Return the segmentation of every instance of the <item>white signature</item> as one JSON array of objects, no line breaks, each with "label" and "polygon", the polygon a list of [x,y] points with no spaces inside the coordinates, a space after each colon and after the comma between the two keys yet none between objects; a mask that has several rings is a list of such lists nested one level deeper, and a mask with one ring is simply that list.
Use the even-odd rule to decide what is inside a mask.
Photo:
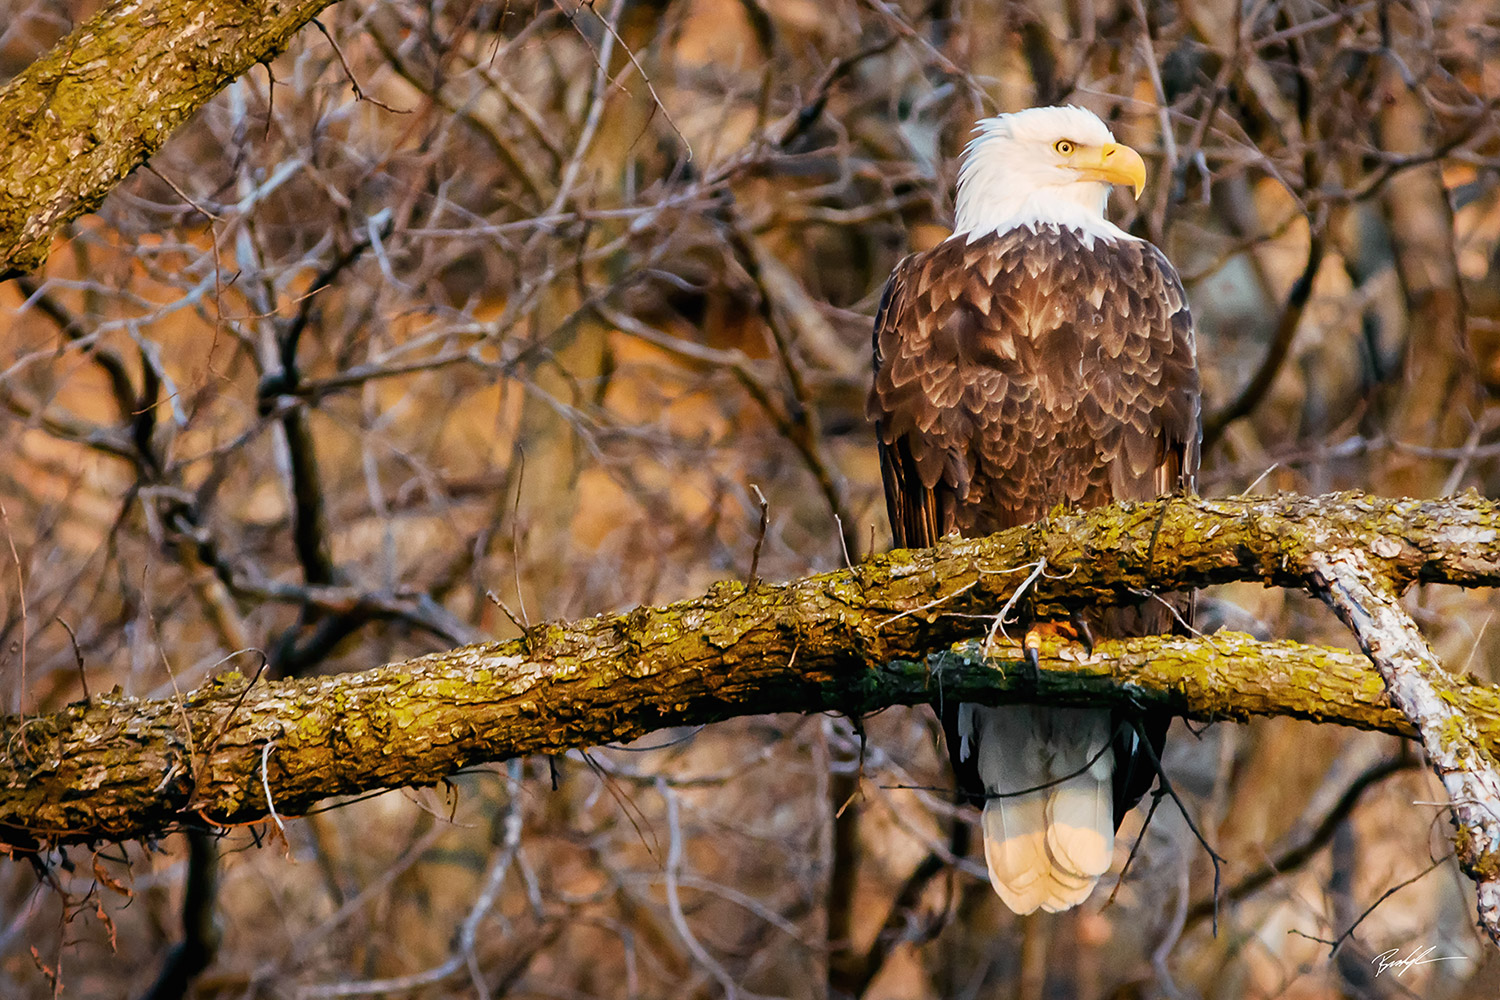
[{"label": "white signature", "polygon": [[1414,948],[1408,956],[1399,957],[1400,948],[1393,948],[1374,957],[1371,963],[1377,966],[1375,974],[1377,977],[1388,969],[1395,969],[1395,974],[1398,978],[1412,967],[1446,961],[1460,960],[1466,956],[1452,956],[1428,957],[1436,950],[1435,946],[1419,950]]}]

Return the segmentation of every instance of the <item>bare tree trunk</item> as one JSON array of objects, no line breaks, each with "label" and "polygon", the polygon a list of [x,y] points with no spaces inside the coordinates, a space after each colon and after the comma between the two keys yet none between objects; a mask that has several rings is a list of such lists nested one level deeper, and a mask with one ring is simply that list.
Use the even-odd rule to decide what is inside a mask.
[{"label": "bare tree trunk", "polygon": [[[1454,245],[1452,212],[1439,164],[1426,162],[1394,173],[1385,184],[1381,199],[1393,245],[1396,270],[1406,301],[1408,321],[1403,373],[1388,420],[1389,433],[1399,440],[1425,446],[1461,446],[1478,416],[1479,387],[1465,322],[1465,304]],[[1408,79],[1407,56],[1418,65],[1432,57],[1414,37],[1401,38],[1418,33],[1405,10],[1393,6],[1388,13],[1394,51],[1381,54],[1377,85],[1381,111],[1375,122],[1380,148],[1395,156],[1420,156],[1435,145],[1435,121],[1418,82]],[[1406,453],[1398,457],[1381,482],[1381,491],[1401,495],[1435,495],[1444,485],[1443,467],[1429,459]]]}]

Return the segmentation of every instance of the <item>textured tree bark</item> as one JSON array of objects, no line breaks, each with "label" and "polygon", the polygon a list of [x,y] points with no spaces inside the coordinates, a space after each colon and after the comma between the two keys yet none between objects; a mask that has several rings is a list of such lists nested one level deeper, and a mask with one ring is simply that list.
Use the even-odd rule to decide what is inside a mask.
[{"label": "textured tree bark", "polygon": [[[1232,632],[1201,639],[1156,638],[1102,643],[1090,657],[1077,648],[1048,648],[1036,685],[1027,678],[1017,647],[1002,643],[988,659],[976,645],[964,645],[926,659],[883,659],[798,642],[796,616],[771,614],[766,627],[712,651],[722,632],[686,655],[648,619],[602,618],[560,628],[543,653],[526,654],[524,641],[474,645],[361,673],[254,685],[230,675],[175,701],[98,696],[50,716],[5,719],[0,727],[0,838],[15,847],[159,836],[186,821],[226,825],[267,819],[266,786],[280,816],[297,815],[326,797],[408,785],[431,785],[466,765],[637,738],[663,727],[709,723],[736,715],[834,710],[854,714],[937,699],[1158,704],[1205,722],[1279,714],[1412,736],[1416,730],[1387,702],[1380,677],[1360,653],[1326,647],[1261,642]],[[1458,681],[1453,687],[1467,717],[1492,748],[1500,751],[1500,688]],[[712,597],[659,610],[680,618],[699,614]],[[777,591],[740,598],[764,612]]]},{"label": "textured tree bark", "polygon": [[1360,552],[1334,552],[1315,555],[1313,565],[1326,600],[1353,631],[1385,681],[1390,702],[1415,724],[1428,759],[1450,795],[1452,820],[1457,833],[1456,851],[1462,868],[1476,883],[1479,920],[1496,944],[1500,944],[1500,774],[1492,744],[1474,727],[1448,677],[1413,621],[1391,594],[1383,593]]},{"label": "textured tree bark", "polygon": [[[1445,501],[1395,501],[1352,494],[1319,498],[1175,499],[1056,515],[1049,521],[980,539],[951,539],[930,550],[890,552],[849,569],[778,585],[721,584],[699,599],[535,629],[523,640],[469,646],[357,674],[253,685],[233,674],[176,700],[144,701],[106,694],[49,716],[0,719],[0,839],[16,848],[158,835],[184,823],[243,823],[267,817],[266,788],[279,813],[296,815],[324,797],[434,782],[462,767],[513,756],[631,739],[663,727],[706,723],[736,715],[837,710],[854,714],[952,696],[974,701],[1155,702],[1198,720],[1280,714],[1414,735],[1416,728],[1387,703],[1380,675],[1358,653],[1230,636],[1103,643],[1091,658],[1069,649],[1050,649],[1035,688],[1006,644],[990,660],[956,643],[983,633],[1040,559],[1047,567],[1020,602],[1049,615],[1082,604],[1138,599],[1138,594],[1237,579],[1318,589],[1319,553],[1358,551],[1385,584],[1397,589],[1418,578],[1472,586],[1500,584],[1500,505],[1473,496]],[[1500,690],[1450,677],[1449,690],[1489,750],[1500,753]]]},{"label": "textured tree bark", "polygon": [[53,237],[64,224],[97,207],[113,187],[160,147],[174,130],[238,75],[280,53],[294,33],[334,0],[113,0],[0,90],[0,200],[0,278],[38,267],[47,258]]}]

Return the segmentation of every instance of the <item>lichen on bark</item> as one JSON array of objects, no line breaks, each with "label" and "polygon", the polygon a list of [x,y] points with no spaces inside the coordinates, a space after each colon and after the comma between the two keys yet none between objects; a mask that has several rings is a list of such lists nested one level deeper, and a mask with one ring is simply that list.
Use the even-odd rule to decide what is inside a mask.
[{"label": "lichen on bark", "polygon": [[236,77],[279,53],[296,32],[333,0],[278,0],[260,5],[210,0],[114,0],[0,89],[0,205],[0,276],[35,269],[46,259],[54,237],[64,224],[98,207],[110,190],[165,143],[172,132]]},{"label": "lichen on bark", "polygon": [[[969,642],[1027,575],[1014,570],[1045,559],[1048,569],[1020,601],[1042,614],[1233,579],[1312,587],[1314,554],[1358,546],[1390,581],[1439,580],[1473,586],[1500,583],[1499,505],[1475,496],[1417,503],[1347,494],[1321,498],[1174,499],[1070,513],[985,538],[947,540],[930,550],[890,552],[844,570],[776,585],[717,584],[702,598],[579,621],[540,625],[519,641],[473,645],[356,674],[253,686],[233,674],[177,699],[152,702],[103,695],[50,716],[0,719],[0,831],[12,847],[158,835],[183,823],[238,823],[265,816],[267,783],[280,813],[295,814],[328,796],[431,783],[476,762],[631,739],[665,726],[708,723],[734,715],[834,710],[854,714],[945,696],[981,701],[1032,700],[1066,703],[1152,702],[1204,721],[1276,714],[1414,735],[1412,723],[1389,705],[1381,678],[1360,653],[1223,634],[1193,640],[1160,638],[1101,644],[1091,657],[1073,648],[1049,648],[1034,687],[1007,646],[983,656]],[[1450,677],[1443,688],[1491,753],[1500,752],[1500,691]]]}]

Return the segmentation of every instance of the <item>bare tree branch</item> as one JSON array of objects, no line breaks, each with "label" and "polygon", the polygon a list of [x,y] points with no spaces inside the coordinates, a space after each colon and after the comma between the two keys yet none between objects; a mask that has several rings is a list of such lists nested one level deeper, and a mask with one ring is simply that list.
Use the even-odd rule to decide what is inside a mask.
[{"label": "bare tree branch", "polygon": [[1309,238],[1308,254],[1305,267],[1289,291],[1264,358],[1252,377],[1233,401],[1206,417],[1204,421],[1202,446],[1205,453],[1214,447],[1230,424],[1252,413],[1268,393],[1289,356],[1293,340],[1311,296],[1315,279],[1324,257],[1326,242],[1324,234],[1314,227]]},{"label": "bare tree branch", "polygon": [[1365,793],[1393,775],[1415,767],[1418,763],[1415,755],[1403,752],[1378,761],[1359,774],[1345,789],[1336,802],[1305,837],[1222,892],[1219,899],[1203,898],[1193,903],[1186,914],[1186,923],[1190,925],[1211,917],[1219,907],[1247,898],[1277,879],[1301,868],[1334,838],[1336,831],[1356,809]]},{"label": "bare tree branch", "polygon": [[[228,5],[211,1],[115,0],[0,89],[0,134],[26,139],[0,144],[0,278],[39,267],[49,254],[52,239],[64,224],[98,206],[114,186],[158,149],[177,128],[233,79],[283,50],[292,35],[333,0],[268,0],[264,4]],[[130,71],[124,71],[121,53],[129,53]]]},{"label": "bare tree branch", "polygon": [[[1054,615],[1081,602],[1135,601],[1146,588],[1169,590],[1233,579],[1318,588],[1331,576],[1326,552],[1369,551],[1366,570],[1396,581],[1423,579],[1475,585],[1500,583],[1499,504],[1472,497],[1429,503],[1337,494],[1326,498],[1177,499],[1058,515],[1051,522],[919,551],[897,550],[846,570],[748,591],[740,583],[721,583],[700,599],[570,623],[540,625],[515,642],[477,644],[356,674],[259,685],[232,674],[179,699],[145,701],[107,694],[49,716],[7,718],[0,725],[0,829],[13,848],[157,835],[182,823],[242,824],[266,817],[265,785],[281,814],[297,815],[325,797],[433,782],[474,763],[633,739],[662,727],[705,723],[737,715],[834,710],[853,715],[938,699],[1154,704],[1191,718],[1213,720],[1275,713],[1415,736],[1429,717],[1418,714],[1416,725],[1386,702],[1380,678],[1363,658],[1346,651],[1221,634],[1200,640],[1160,638],[1101,644],[1091,657],[1070,649],[1046,649],[1038,683],[1018,671],[1019,651],[1003,647],[987,660],[971,648],[945,649],[985,630],[1042,552],[1050,571],[1032,582],[1034,611]],[[1482,744],[1500,753],[1500,693],[1486,685],[1450,678],[1442,688]],[[263,776],[261,748],[274,739],[278,747]]]}]

